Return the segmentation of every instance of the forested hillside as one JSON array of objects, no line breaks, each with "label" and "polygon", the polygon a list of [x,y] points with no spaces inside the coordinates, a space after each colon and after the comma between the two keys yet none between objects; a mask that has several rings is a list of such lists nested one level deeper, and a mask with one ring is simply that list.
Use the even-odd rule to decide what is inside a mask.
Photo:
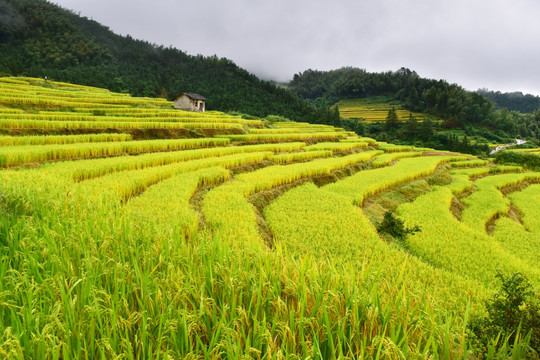
[{"label": "forested hillside", "polygon": [[480,89],[476,92],[495,102],[499,108],[506,108],[512,111],[518,111],[524,113],[532,113],[540,109],[540,97],[529,94],[524,94],[520,92],[501,93],[500,91],[492,91],[485,89]]},{"label": "forested hillside", "polygon": [[445,119],[445,128],[463,128],[473,132],[479,129],[488,130],[493,133],[493,137],[518,137],[536,139],[540,138],[540,109],[532,114],[523,114],[514,111],[498,110],[495,104],[487,98],[477,93],[467,91],[457,84],[451,84],[443,80],[435,80],[422,78],[416,72],[403,68],[395,72],[371,73],[359,68],[348,67],[326,72],[313,70],[308,70],[294,76],[288,87],[301,97],[321,103],[333,103],[341,99],[365,97],[383,95],[391,96],[403,103],[405,108],[411,111],[421,112]]},{"label": "forested hillside", "polygon": [[138,96],[158,96],[171,99],[183,92],[200,93],[208,98],[207,108],[225,111],[236,111],[258,116],[265,116],[269,114],[282,115],[298,120],[329,123],[333,124],[340,119],[326,107],[317,108],[284,89],[278,87],[270,82],[261,80],[236,65],[231,60],[216,57],[191,56],[181,51],[114,34],[107,27],[52,4],[44,0],[0,0],[0,73],[41,77],[101,87]]}]

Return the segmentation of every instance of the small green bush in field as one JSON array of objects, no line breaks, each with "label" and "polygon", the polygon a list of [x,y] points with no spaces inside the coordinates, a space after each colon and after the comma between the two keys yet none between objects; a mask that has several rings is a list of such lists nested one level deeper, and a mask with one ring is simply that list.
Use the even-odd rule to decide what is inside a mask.
[{"label": "small green bush in field", "polygon": [[421,230],[417,225],[412,228],[405,227],[403,221],[395,216],[392,211],[387,211],[384,216],[384,218],[380,225],[378,226],[377,231],[380,233],[387,233],[394,237],[395,239],[403,241],[408,235],[413,234]]},{"label": "small green bush in field", "polygon": [[538,296],[534,293],[533,288],[527,278],[520,273],[516,273],[506,276],[500,272],[497,276],[501,281],[501,288],[487,304],[486,307],[488,313],[487,317],[475,320],[471,323],[471,327],[478,340],[483,347],[488,346],[490,339],[494,339],[501,334],[502,339],[507,339],[507,344],[514,344],[515,340],[517,336],[524,337],[530,334],[529,346],[538,353],[540,352],[540,302]]}]

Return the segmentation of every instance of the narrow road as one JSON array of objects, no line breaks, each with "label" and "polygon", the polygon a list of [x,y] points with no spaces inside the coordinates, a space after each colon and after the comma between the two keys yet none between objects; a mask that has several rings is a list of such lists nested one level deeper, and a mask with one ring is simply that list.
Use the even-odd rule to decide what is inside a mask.
[{"label": "narrow road", "polygon": [[511,146],[520,145],[525,143],[528,141],[524,140],[516,139],[516,141],[517,142],[513,143],[502,145],[497,146],[495,149],[490,152],[490,156],[491,155],[507,147]]}]

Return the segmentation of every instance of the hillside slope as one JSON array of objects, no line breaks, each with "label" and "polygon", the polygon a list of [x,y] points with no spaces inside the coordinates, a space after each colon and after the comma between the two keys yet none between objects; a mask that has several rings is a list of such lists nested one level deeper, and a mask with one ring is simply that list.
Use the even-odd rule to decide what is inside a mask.
[{"label": "hillside slope", "polygon": [[308,70],[294,76],[293,80],[288,84],[289,88],[300,96],[304,98],[329,104],[333,104],[343,99],[354,99],[378,96],[388,96],[401,102],[406,110],[423,113],[441,118],[445,120],[444,126],[451,129],[456,128],[467,131],[469,135],[474,135],[477,131],[490,140],[498,141],[504,139],[526,138],[536,143],[540,138],[540,109],[534,113],[526,114],[504,110],[497,110],[495,104],[479,93],[467,91],[457,84],[451,84],[443,80],[438,80],[422,78],[415,72],[405,68],[381,73],[372,73],[360,68],[345,67],[340,69],[329,71]]},{"label": "hillside slope", "polygon": [[[471,156],[378,142],[332,126],[249,118],[218,112],[194,113],[175,110],[165,99],[139,98],[102,89],[25,77],[0,78],[0,130],[7,135],[0,136],[0,355],[9,359],[160,358],[350,358],[460,359],[473,357],[534,358],[540,344],[538,327],[504,328],[500,338],[497,330],[473,337],[471,322],[484,316],[487,302],[499,287],[497,277],[519,273],[528,278],[534,291],[540,290],[539,247],[540,174],[514,166],[499,166]],[[404,238],[382,230],[387,211],[421,231]],[[146,140],[134,139],[133,129],[151,130],[165,138]],[[186,130],[192,138],[170,138],[168,130]]]},{"label": "hillside slope", "polygon": [[501,93],[500,91],[490,91],[486,89],[480,89],[476,92],[488,98],[497,104],[498,108],[506,108],[511,111],[518,111],[522,113],[532,113],[540,111],[540,97],[529,94],[524,94],[520,92]]},{"label": "hillside slope", "polygon": [[339,120],[326,106],[318,109],[297,98],[294,94],[269,82],[261,80],[227,59],[215,57],[192,56],[173,48],[166,48],[131,38],[116,35],[103,25],[75,14],[43,0],[0,0],[0,35],[0,73],[40,77],[47,76],[52,79],[102,87],[115,91],[124,91],[137,96],[159,96],[171,99],[183,92],[201,93],[208,98],[207,108],[225,111],[236,111],[259,116],[274,114],[304,121],[332,123]]}]

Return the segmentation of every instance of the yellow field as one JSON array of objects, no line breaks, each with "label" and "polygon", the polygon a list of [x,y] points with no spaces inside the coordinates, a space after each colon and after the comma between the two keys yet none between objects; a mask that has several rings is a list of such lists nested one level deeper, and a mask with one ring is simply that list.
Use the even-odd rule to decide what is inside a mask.
[{"label": "yellow field", "polygon": [[[405,359],[534,358],[533,340],[522,331],[510,342],[508,335],[494,335],[484,347],[471,339],[471,320],[486,315],[486,303],[498,290],[497,274],[524,274],[536,292],[540,291],[540,219],[540,173],[513,166],[501,166],[467,155],[377,142],[331,126],[285,121],[249,120],[222,112],[191,113],[174,110],[170,102],[112,93],[107,90],[29,78],[0,78],[0,185],[0,357],[11,359],[212,359],[216,358],[239,359]],[[387,211],[392,211],[409,226],[419,225],[420,231],[401,241],[377,229]],[[386,113],[381,105],[364,113]]]},{"label": "yellow field", "polygon": [[536,154],[540,154],[540,148],[536,148],[532,149],[515,149],[511,151],[522,152]]},{"label": "yellow field", "polygon": [[[339,108],[340,116],[349,119],[361,119],[367,122],[380,122],[385,121],[389,111],[393,108],[395,109],[400,121],[405,121],[409,119],[411,112],[406,110],[402,110],[400,104],[392,104],[385,99],[373,98],[365,98],[361,99],[349,99],[341,100],[336,104]],[[412,114],[420,123],[425,118],[425,114],[412,112]],[[437,122],[439,119],[434,118]]]}]

